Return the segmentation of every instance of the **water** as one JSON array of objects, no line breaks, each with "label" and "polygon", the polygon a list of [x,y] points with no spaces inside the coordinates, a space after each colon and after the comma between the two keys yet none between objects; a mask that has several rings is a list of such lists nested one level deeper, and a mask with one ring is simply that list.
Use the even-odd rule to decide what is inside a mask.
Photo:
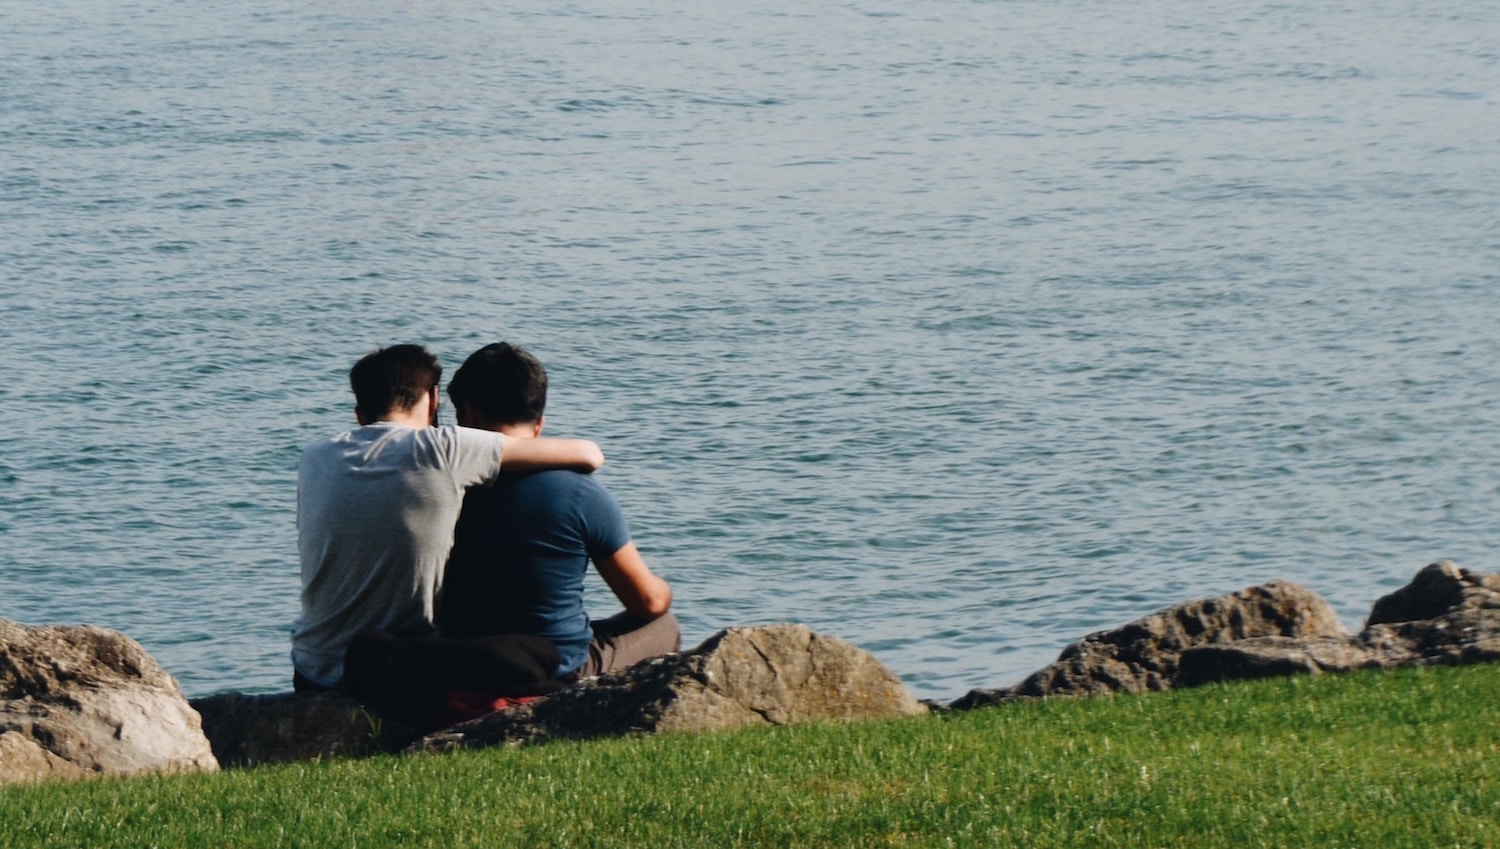
[{"label": "water", "polygon": [[345,371],[374,344],[425,341],[452,367],[479,345],[502,338],[531,346],[553,372],[550,432],[595,437],[611,459],[605,472],[649,561],[673,583],[689,644],[727,625],[796,620],[870,648],[925,698],[1015,682],[1073,639],[1179,601],[1285,578],[1322,592],[1354,628],[1373,601],[1440,556],[1492,571],[1499,457],[1500,55],[1500,8],[1463,2],[852,2],[731,9],[621,0],[324,4],[0,2],[0,375],[0,615],[23,622],[99,623],[137,637],[193,694],[287,689],[288,626],[297,613],[293,489],[300,446],[353,423]]}]

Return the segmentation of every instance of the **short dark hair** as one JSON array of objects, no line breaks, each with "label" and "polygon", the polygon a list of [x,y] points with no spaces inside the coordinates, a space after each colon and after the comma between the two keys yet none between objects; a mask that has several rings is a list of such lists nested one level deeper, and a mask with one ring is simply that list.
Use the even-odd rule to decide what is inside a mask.
[{"label": "short dark hair", "polygon": [[420,345],[402,344],[378,349],[360,359],[349,372],[350,383],[356,399],[356,410],[365,418],[373,421],[393,411],[414,407],[426,393],[439,386],[442,370],[437,358]]},{"label": "short dark hair", "polygon": [[487,345],[472,354],[453,375],[448,387],[449,396],[455,407],[467,403],[494,425],[502,426],[540,422],[544,414],[547,392],[547,378],[545,369],[537,359],[521,347],[502,342]]}]

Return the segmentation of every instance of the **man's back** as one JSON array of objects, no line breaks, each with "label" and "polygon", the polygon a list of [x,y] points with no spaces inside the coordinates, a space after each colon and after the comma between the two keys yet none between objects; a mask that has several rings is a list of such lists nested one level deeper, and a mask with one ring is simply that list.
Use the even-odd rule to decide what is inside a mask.
[{"label": "man's back", "polygon": [[530,633],[550,639],[563,655],[562,672],[572,672],[583,663],[593,636],[583,602],[585,575],[590,557],[607,557],[631,542],[627,524],[614,498],[593,477],[566,471],[550,471],[499,480],[494,486],[473,488],[465,499],[444,581],[436,622],[445,635],[463,637],[500,633]]},{"label": "man's back", "polygon": [[455,428],[414,428],[387,422],[376,422],[319,442],[305,449],[299,471],[298,498],[299,553],[302,565],[302,613],[293,630],[293,664],[302,675],[321,686],[335,686],[342,677],[343,650],[356,633],[369,628],[409,631],[431,630],[435,600],[465,486],[493,480],[501,465],[503,437],[487,432]]}]

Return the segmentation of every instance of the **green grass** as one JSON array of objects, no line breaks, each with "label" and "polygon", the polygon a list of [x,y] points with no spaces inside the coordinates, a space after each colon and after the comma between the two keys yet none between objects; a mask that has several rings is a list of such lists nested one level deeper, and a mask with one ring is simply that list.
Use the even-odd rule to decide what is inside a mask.
[{"label": "green grass", "polygon": [[1500,664],[1247,682],[1153,695],[1018,704],[980,711],[897,721],[554,744],[534,748],[307,764],[218,773],[17,787],[0,790],[0,846],[259,847],[867,846],[1500,847]]}]

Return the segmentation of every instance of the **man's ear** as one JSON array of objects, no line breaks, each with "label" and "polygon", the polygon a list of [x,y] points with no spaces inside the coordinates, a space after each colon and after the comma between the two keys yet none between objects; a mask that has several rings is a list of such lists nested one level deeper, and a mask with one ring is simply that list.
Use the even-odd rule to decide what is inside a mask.
[{"label": "man's ear", "polygon": [[534,427],[534,437],[539,437],[542,433],[545,423],[545,417],[544,415],[538,419]]},{"label": "man's ear", "polygon": [[355,417],[357,422],[361,427],[372,423],[373,420],[366,416],[360,407],[356,406],[355,409]]}]

